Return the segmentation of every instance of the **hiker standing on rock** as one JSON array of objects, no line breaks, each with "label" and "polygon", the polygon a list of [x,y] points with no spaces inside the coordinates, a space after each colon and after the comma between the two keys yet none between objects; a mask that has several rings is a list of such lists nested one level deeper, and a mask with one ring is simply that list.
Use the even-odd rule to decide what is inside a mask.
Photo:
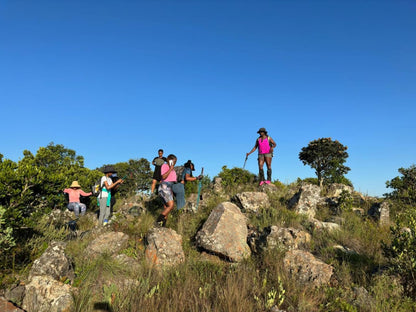
[{"label": "hiker standing on rock", "polygon": [[174,167],[177,161],[177,157],[171,153],[167,158],[167,164],[162,164],[161,169],[161,175],[162,179],[158,189],[159,196],[161,197],[164,202],[164,209],[158,217],[156,221],[156,226],[165,226],[169,212],[173,210],[174,206],[174,201],[172,187],[175,182],[176,184],[177,178],[176,173]]},{"label": "hiker standing on rock", "polygon": [[[251,151],[246,154],[246,158],[258,148],[258,157],[259,175],[260,185],[263,185],[264,183],[269,184],[271,183],[271,177],[272,173],[271,164],[273,155],[273,151],[276,146],[275,142],[270,136],[269,137],[265,128],[260,128],[257,133],[260,135],[258,139],[256,139],[255,145]],[[263,168],[265,161],[267,166],[267,180],[265,180]]]},{"label": "hiker standing on rock", "polygon": [[124,182],[124,180],[120,179],[113,183],[111,177],[111,176],[118,172],[111,166],[106,166],[103,171],[104,175],[101,179],[100,183],[101,191],[98,197],[98,204],[100,208],[99,217],[99,223],[103,225],[107,225],[108,221],[111,211],[111,190],[115,190],[120,184]]},{"label": "hiker standing on rock", "polygon": [[80,216],[79,215],[79,214],[84,215],[86,211],[86,206],[85,204],[80,202],[80,196],[87,196],[85,197],[92,195],[92,193],[91,192],[87,193],[82,190],[80,185],[79,185],[78,181],[73,181],[69,188],[64,189],[63,192],[68,194],[69,196],[69,202],[67,207],[69,211],[74,211],[76,217]]},{"label": "hiker standing on rock", "polygon": [[166,162],[166,158],[162,156],[164,152],[163,149],[159,149],[158,152],[158,156],[153,159],[152,163],[155,167],[152,183],[151,190],[151,194],[153,194],[157,183],[161,181],[161,166]]}]

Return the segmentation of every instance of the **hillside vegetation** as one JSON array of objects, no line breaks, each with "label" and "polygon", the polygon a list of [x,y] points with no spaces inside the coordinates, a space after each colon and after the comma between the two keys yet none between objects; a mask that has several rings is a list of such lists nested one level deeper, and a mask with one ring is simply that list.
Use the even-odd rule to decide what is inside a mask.
[{"label": "hillside vegetation", "polygon": [[[146,251],[148,244],[147,238],[162,207],[159,198],[147,194],[151,181],[150,164],[144,159],[115,164],[121,176],[127,175],[127,183],[119,190],[110,225],[103,227],[97,224],[97,208],[93,199],[88,202],[87,214],[78,218],[76,230],[71,230],[68,223],[74,216],[66,210],[66,200],[61,191],[76,179],[86,189],[102,174],[97,170],[84,169],[82,157],[60,145],[51,144],[34,155],[25,151],[24,158],[17,163],[0,157],[0,197],[1,293],[18,306],[23,305],[23,296],[14,295],[13,290],[27,285],[36,266],[34,262],[53,244],[61,242],[70,263],[71,276],[59,276],[57,283],[68,286],[72,297],[71,311],[297,311],[416,311],[416,271],[416,166],[398,169],[401,175],[386,184],[394,190],[383,198],[371,198],[355,192],[343,192],[330,198],[330,185],[323,186],[319,195],[328,201],[317,203],[314,218],[296,211],[291,203],[303,186],[317,184],[316,179],[299,180],[288,185],[276,181],[269,187],[259,188],[255,175],[243,169],[223,167],[215,184],[207,177],[203,180],[202,199],[196,208],[196,185],[191,183],[187,187],[187,209],[173,212],[165,227],[180,235],[185,260],[173,265],[162,266],[149,262]],[[256,211],[242,210],[246,219],[251,255],[239,262],[199,247],[196,236],[216,207],[225,202],[237,203],[235,194],[260,192],[266,194],[270,204],[259,207]],[[295,274],[285,269],[285,257],[290,249],[283,243],[266,248],[262,239],[275,227],[305,233],[311,238],[299,247],[334,269],[329,281],[319,285],[299,280]],[[93,243],[109,234],[115,233],[124,241],[117,252],[97,252],[92,250]],[[371,210],[385,202],[389,208],[389,221],[383,223]],[[335,230],[315,225],[323,222],[340,225]],[[33,304],[28,311],[44,311]]]}]

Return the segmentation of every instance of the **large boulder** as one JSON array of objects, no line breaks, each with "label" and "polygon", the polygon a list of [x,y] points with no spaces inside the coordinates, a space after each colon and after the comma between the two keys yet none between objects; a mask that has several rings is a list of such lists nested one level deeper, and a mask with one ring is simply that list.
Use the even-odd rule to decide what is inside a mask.
[{"label": "large boulder", "polygon": [[311,241],[311,235],[304,231],[298,229],[292,228],[284,228],[276,226],[270,226],[270,232],[267,236],[266,241],[267,239],[267,249],[279,247],[282,247],[286,249],[297,249],[300,247],[305,245]]},{"label": "large boulder", "polygon": [[55,280],[52,276],[34,276],[33,277],[30,283],[26,285],[26,293],[23,302],[23,307],[26,311],[47,312],[68,312],[73,311],[74,303],[73,296],[71,290],[71,286]]},{"label": "large boulder", "polygon": [[247,242],[247,228],[246,219],[239,208],[234,204],[230,202],[225,202],[220,204],[215,208],[212,211],[202,228],[197,234],[196,239],[197,245],[208,251],[234,262],[238,262],[250,256],[251,252]]},{"label": "large boulder", "polygon": [[324,285],[329,283],[331,278],[333,274],[333,267],[316,258],[310,253],[305,251],[299,250],[291,250],[286,253],[283,261],[284,269],[296,280],[302,284],[310,284],[317,287]]},{"label": "large boulder", "polygon": [[35,260],[29,273],[29,281],[35,276],[46,275],[50,276],[56,280],[67,279],[74,280],[74,273],[72,263],[65,253],[66,242],[59,242],[53,241],[45,251],[39,258]]},{"label": "large boulder", "polygon": [[152,228],[148,233],[146,239],[146,244],[145,257],[148,263],[159,266],[169,266],[178,264],[185,261],[185,257],[184,252],[182,248],[182,236],[172,229],[166,228]]},{"label": "large boulder", "polygon": [[122,250],[127,244],[129,237],[128,235],[122,232],[107,232],[100,235],[95,239],[90,242],[85,251],[87,257],[88,256],[93,257],[104,253],[115,254]]},{"label": "large boulder", "polygon": [[299,191],[290,199],[289,203],[289,207],[294,210],[298,213],[307,215],[308,217],[313,218],[316,213],[317,205],[322,203],[323,199],[320,195],[320,190],[319,186],[307,183],[303,183],[300,187]]},{"label": "large boulder", "polygon": [[262,192],[243,192],[235,195],[232,200],[238,207],[244,211],[252,212],[256,213],[257,212],[262,208],[266,208],[270,207],[270,202],[268,197],[266,193]]}]

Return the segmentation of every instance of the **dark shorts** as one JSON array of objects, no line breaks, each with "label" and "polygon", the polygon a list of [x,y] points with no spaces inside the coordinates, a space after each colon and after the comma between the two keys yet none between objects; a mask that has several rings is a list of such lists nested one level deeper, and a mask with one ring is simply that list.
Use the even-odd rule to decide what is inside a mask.
[{"label": "dark shorts", "polygon": [[264,159],[265,157],[267,158],[271,158],[273,157],[273,153],[269,153],[265,154],[260,154],[258,155],[258,159]]},{"label": "dark shorts", "polygon": [[161,166],[155,166],[154,174],[153,175],[153,179],[154,179],[160,182],[161,180]]}]

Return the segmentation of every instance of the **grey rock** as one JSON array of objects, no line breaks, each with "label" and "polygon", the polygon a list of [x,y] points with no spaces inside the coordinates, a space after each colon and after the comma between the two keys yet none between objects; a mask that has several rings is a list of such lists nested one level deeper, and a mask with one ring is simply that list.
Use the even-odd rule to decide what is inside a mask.
[{"label": "grey rock", "polygon": [[276,226],[270,226],[270,232],[267,236],[266,241],[267,239],[267,249],[279,247],[279,246],[288,249],[297,249],[302,246],[304,246],[311,241],[311,235],[304,231],[298,229],[292,228],[284,228]]},{"label": "grey rock", "polygon": [[23,302],[23,309],[28,311],[45,312],[71,312],[74,305],[71,286],[55,280],[50,276],[34,276],[29,284],[26,285],[26,293]]},{"label": "grey rock", "polygon": [[262,192],[243,192],[235,195],[232,200],[238,207],[244,211],[252,212],[256,213],[257,212],[262,208],[269,208],[270,206],[270,202],[268,197],[266,193]]},{"label": "grey rock", "polygon": [[379,225],[386,225],[390,224],[389,211],[390,213],[390,206],[388,202],[384,201],[380,203],[376,203],[371,206],[368,212],[369,215],[377,221],[378,221]]},{"label": "grey rock", "polygon": [[322,203],[323,203],[323,199],[320,195],[320,190],[319,186],[307,183],[303,183],[300,187],[299,191],[289,200],[289,207],[299,213],[304,214],[311,218],[315,217],[317,206]]},{"label": "grey rock", "polygon": [[50,276],[56,280],[59,280],[63,278],[69,278],[72,282],[74,279],[74,273],[72,263],[65,253],[66,243],[53,241],[41,256],[41,257],[35,260],[33,264],[28,277],[29,281],[35,276],[46,275]]},{"label": "grey rock", "polygon": [[334,184],[330,184],[328,188],[327,195],[329,197],[339,197],[343,191],[346,191],[352,194],[353,192],[353,187],[338,183],[332,183]]},{"label": "grey rock", "polygon": [[315,230],[327,230],[328,232],[332,232],[340,230],[341,228],[339,224],[332,222],[324,222],[313,218],[309,219],[309,220],[311,224]]},{"label": "grey rock", "polygon": [[95,257],[99,255],[104,253],[115,254],[117,253],[125,247],[128,241],[129,237],[128,235],[122,232],[107,232],[102,234],[101,234],[96,238],[90,242],[85,251],[85,255],[91,257]]},{"label": "grey rock", "polygon": [[305,251],[297,250],[291,250],[286,253],[283,261],[284,267],[288,274],[289,274],[301,284],[309,284],[318,287],[322,285],[328,284],[333,274],[333,267],[316,258],[310,253]]},{"label": "grey rock", "polygon": [[185,261],[185,255],[182,246],[182,236],[175,231],[171,229],[167,228],[152,228],[148,233],[146,239],[146,244],[145,257],[147,262],[153,265],[160,266],[170,266],[175,265],[181,263]]},{"label": "grey rock", "polygon": [[247,226],[245,217],[237,206],[230,202],[224,202],[214,208],[200,231],[197,233],[196,240],[198,246],[208,251],[228,259],[234,262],[238,262],[250,256],[251,252],[247,242]]}]

